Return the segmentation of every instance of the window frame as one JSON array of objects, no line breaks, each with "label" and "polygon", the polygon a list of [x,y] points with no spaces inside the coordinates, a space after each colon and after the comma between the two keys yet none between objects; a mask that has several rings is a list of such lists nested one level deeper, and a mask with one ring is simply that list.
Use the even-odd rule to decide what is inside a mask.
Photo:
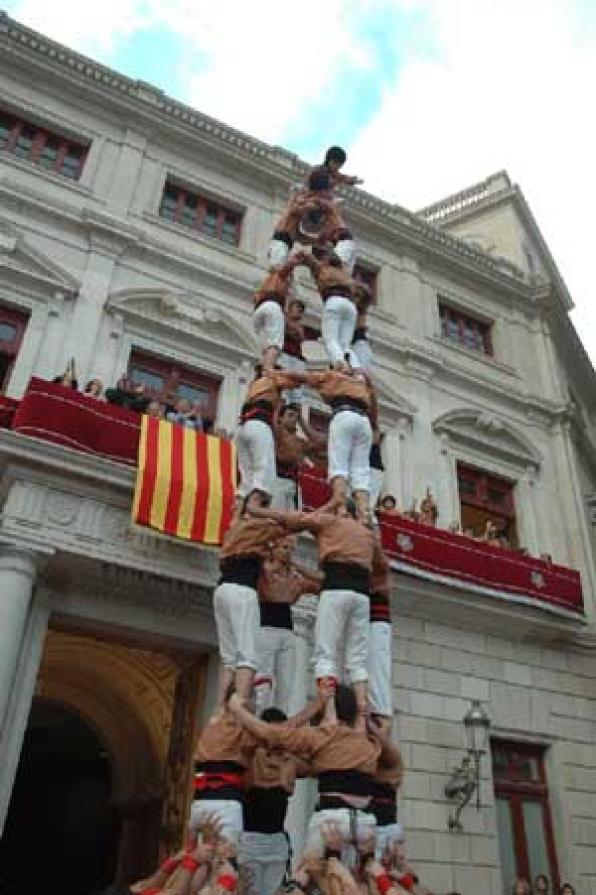
[{"label": "window frame", "polygon": [[176,388],[181,384],[206,390],[208,396],[208,400],[204,410],[205,417],[215,424],[220,389],[223,379],[219,379],[214,375],[171,359],[156,356],[140,348],[132,346],[127,365],[127,378],[129,382],[133,383],[132,368],[137,367],[155,375],[162,376],[164,384],[162,389],[146,388],[145,394],[163,403],[173,403]]},{"label": "window frame", "polygon": [[[77,182],[80,178],[88,155],[90,145],[70,138],[65,135],[42,126],[4,109],[0,109],[0,120],[7,119],[12,122],[5,145],[0,150],[23,161],[28,161],[38,165],[44,170],[55,173],[71,181]],[[75,176],[71,176],[63,171],[64,161],[70,150],[75,150],[81,153]],[[31,149],[27,155],[21,155],[17,153],[18,142],[24,128],[30,128],[34,133],[31,143]],[[57,155],[52,165],[48,166],[40,162],[44,149],[51,139],[58,143]]]},{"label": "window frame", "polygon": [[[476,468],[464,461],[456,460],[456,476],[462,529],[466,528],[464,517],[464,507],[468,506],[478,511],[494,521],[499,520],[501,529],[505,525],[510,549],[516,549],[518,543],[517,520],[514,493],[516,483],[486,470]],[[503,503],[493,502],[490,498],[490,490],[499,491],[505,495],[506,499]],[[464,480],[473,481],[475,485],[474,492],[462,491],[459,483]]]},{"label": "window frame", "polygon": [[[509,805],[515,851],[514,857],[518,876],[530,878],[529,858],[524,825],[523,801],[532,801],[541,805],[545,847],[550,865],[549,872],[553,892],[559,891],[560,878],[550,803],[548,783],[544,761],[546,751],[546,747],[537,744],[501,739],[491,738],[491,757],[493,768],[493,783],[495,798],[505,799]],[[495,746],[524,754],[537,761],[539,781],[530,781],[502,778],[495,775],[494,766],[494,758]]]},{"label": "window frame", "polygon": [[10,341],[4,341],[0,340],[0,353],[9,359],[4,375],[0,381],[0,394],[4,394],[7,387],[19,353],[30,318],[29,313],[0,304],[0,324],[5,323],[15,327],[16,331],[14,339]]},{"label": "window frame", "polygon": [[[158,214],[161,219],[189,230],[195,231],[208,238],[215,239],[229,246],[238,248],[241,240],[244,217],[244,211],[226,204],[219,199],[215,199],[185,186],[181,186],[173,180],[166,178],[161,195]],[[213,234],[203,231],[203,225],[209,206],[217,208],[216,225],[216,232]],[[191,224],[185,223],[181,218],[186,201],[188,197],[192,198],[196,203],[195,213]],[[236,217],[234,224],[235,240],[232,242],[222,237],[227,215]],[[164,201],[169,190],[177,193],[172,217],[163,214]]]},{"label": "window frame", "polygon": [[[494,347],[492,333],[494,321],[485,320],[469,312],[460,309],[439,296],[438,303],[441,339],[448,344],[456,345],[465,349],[487,357],[494,357]],[[465,328],[467,324],[476,334],[481,344],[477,346],[472,346],[467,343],[465,335]],[[458,335],[457,339],[451,337],[446,330],[448,320],[456,324]]]}]

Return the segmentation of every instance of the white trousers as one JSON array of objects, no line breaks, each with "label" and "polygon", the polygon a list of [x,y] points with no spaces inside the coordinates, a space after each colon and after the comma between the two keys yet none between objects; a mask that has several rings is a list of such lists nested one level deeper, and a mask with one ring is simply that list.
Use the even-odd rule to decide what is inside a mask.
[{"label": "white trousers", "polygon": [[244,872],[242,876],[246,880],[244,890],[245,895],[275,895],[281,885],[286,868],[289,851],[288,841],[283,832],[270,834],[251,832],[244,832],[241,841],[238,863]]},{"label": "white trousers", "polygon": [[235,800],[216,800],[206,799],[204,800],[195,800],[191,804],[189,827],[194,833],[198,830],[202,822],[210,815],[214,815],[222,823],[221,836],[237,846],[243,831],[243,817],[242,804]]},{"label": "white trousers", "polygon": [[256,639],[258,662],[257,679],[263,677],[271,680],[271,685],[262,684],[255,688],[257,716],[266,708],[274,706],[288,713],[291,695],[296,683],[294,678],[296,665],[296,636],[292,630],[268,626],[264,626],[258,629]]},{"label": "white trousers", "polygon": [[260,624],[260,617],[257,593],[252,587],[231,583],[222,583],[214,590],[214,614],[218,638],[221,661],[225,668],[233,669],[244,667],[258,669],[256,639]]},{"label": "white trousers", "polygon": [[369,645],[370,612],[369,599],[366,595],[350,590],[323,590],[320,596],[315,627],[315,671],[317,679],[323,677],[341,678],[340,659],[340,651],[343,650],[344,663],[348,678],[351,684],[368,680],[367,666]]},{"label": "white trousers", "polygon": [[271,239],[268,250],[268,264],[271,269],[277,269],[283,266],[288,260],[290,250],[287,245],[283,240]]},{"label": "white trousers", "polygon": [[295,480],[281,477],[276,477],[271,505],[274,508],[295,511],[297,507],[298,484]]},{"label": "white trousers", "polygon": [[[279,357],[279,364],[283,369],[295,372],[302,372],[306,370],[306,363],[302,359],[286,353],[282,351]],[[301,404],[304,396],[302,386],[295,388],[284,390],[282,394],[283,399],[286,404]]]},{"label": "white trousers", "polygon": [[368,339],[359,339],[351,345],[352,356],[355,357],[355,361],[351,366],[357,366],[362,368],[371,373],[373,369],[373,353]]},{"label": "white trousers", "polygon": [[274,440],[271,426],[260,420],[248,420],[240,425],[236,431],[235,440],[241,481],[237,492],[239,496],[244,497],[256,488],[272,496],[276,473]]},{"label": "white trousers", "polygon": [[379,861],[386,847],[392,847],[394,843],[402,843],[404,840],[404,830],[400,823],[395,823],[376,827],[376,839],[375,856]]},{"label": "white trousers", "polygon": [[[325,848],[321,830],[325,823],[335,823],[347,844],[351,843],[354,832],[358,843],[367,839],[376,830],[376,820],[374,815],[361,811],[352,812],[348,809],[338,808],[340,809],[325,809],[313,812],[308,827],[306,851],[311,855],[321,857]],[[351,821],[355,820],[355,826]]]},{"label": "white trousers", "polygon": [[322,322],[322,340],[332,363],[344,360],[345,354],[349,351],[354,333],[357,316],[356,307],[352,301],[344,296],[332,295],[325,301]]},{"label": "white trousers", "polygon": [[372,431],[368,417],[350,410],[339,411],[334,415],[329,427],[328,442],[328,477],[330,481],[335,477],[340,476],[348,480],[353,491],[370,491],[370,475],[369,462],[372,439]]},{"label": "white trousers", "polygon": [[344,266],[348,271],[351,274],[353,270],[356,255],[355,248],[355,242],[351,239],[344,239],[338,241],[335,246],[335,252],[340,258]]},{"label": "white trousers", "polygon": [[384,470],[371,467],[369,471],[370,481],[369,503],[371,510],[374,510],[377,505],[379,498],[383,488],[384,476]]},{"label": "white trousers", "polygon": [[253,324],[261,349],[272,347],[282,350],[284,338],[285,319],[283,310],[277,301],[267,300],[261,303],[255,310],[253,314]]},{"label": "white trousers", "polygon": [[369,636],[368,669],[368,699],[373,713],[392,718],[393,711],[392,690],[392,629],[389,623],[381,621],[370,623]]}]

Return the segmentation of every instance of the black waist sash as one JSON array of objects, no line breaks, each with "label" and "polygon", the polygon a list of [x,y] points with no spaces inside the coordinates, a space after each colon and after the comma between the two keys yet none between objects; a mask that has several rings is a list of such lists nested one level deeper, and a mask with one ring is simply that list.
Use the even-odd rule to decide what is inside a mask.
[{"label": "black waist sash", "polygon": [[377,593],[379,592],[370,592],[370,622],[385,622],[389,624],[391,623],[391,612],[389,599],[387,594]]},{"label": "black waist sash", "polygon": [[369,467],[383,471],[384,467],[381,454],[380,445],[374,442],[371,447],[369,458]]},{"label": "black waist sash", "polygon": [[282,786],[269,788],[251,787],[245,792],[244,801],[244,831],[253,832],[272,834],[283,832],[289,796],[287,792]]},{"label": "black waist sash", "polygon": [[367,327],[355,327],[354,334],[352,340],[352,344],[358,341],[367,340]]},{"label": "black waist sash", "polygon": [[370,589],[370,575],[368,570],[363,567],[353,563],[347,563],[331,561],[327,561],[323,565],[324,578],[322,590],[349,590],[358,592],[368,596]]},{"label": "black waist sash", "polygon": [[240,415],[240,422],[243,423],[253,420],[259,420],[271,426],[273,422],[273,406],[271,402],[266,400],[256,400],[254,401],[245,403],[242,407]]},{"label": "black waist sash", "polygon": [[372,798],[369,804],[369,811],[374,814],[377,821],[377,826],[386,826],[397,822],[397,793],[395,789],[391,784],[383,783],[373,780],[372,783]]},{"label": "black waist sash", "polygon": [[342,795],[351,796],[370,797],[373,780],[370,774],[366,774],[362,771],[323,771],[318,775],[319,793],[318,810],[321,811],[326,808],[352,808],[353,806],[343,800]]},{"label": "black waist sash", "polygon": [[246,770],[244,766],[236,762],[230,761],[208,761],[194,763],[194,791],[193,800],[232,800],[242,802],[244,797],[244,779]]},{"label": "black waist sash", "polygon": [[220,575],[219,584],[228,583],[232,583],[257,589],[258,581],[261,572],[262,564],[262,557],[255,555],[238,555],[224,558],[220,563]]},{"label": "black waist sash", "polygon": [[329,403],[332,409],[336,413],[345,410],[349,410],[361,414],[368,415],[368,409],[366,403],[362,400],[341,396],[331,399]]},{"label": "black waist sash", "polygon": [[321,296],[324,301],[333,296],[340,296],[345,297],[351,300],[352,294],[350,287],[348,286],[336,285],[338,286],[331,286],[324,288],[321,292]]},{"label": "black waist sash", "polygon": [[291,604],[263,601],[259,603],[260,613],[260,622],[261,626],[267,626],[284,629],[292,630],[293,626]]}]

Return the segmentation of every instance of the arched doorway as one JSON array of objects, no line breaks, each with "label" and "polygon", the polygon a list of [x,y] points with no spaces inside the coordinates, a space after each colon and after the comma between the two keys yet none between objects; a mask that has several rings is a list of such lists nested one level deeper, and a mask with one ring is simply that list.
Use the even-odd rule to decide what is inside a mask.
[{"label": "arched doorway", "polygon": [[32,706],[3,839],[0,845],[0,892],[43,892],[49,895],[94,895],[101,892],[113,879],[119,838],[119,820],[110,802],[112,779],[109,756],[97,733],[78,714],[51,700],[36,699]]}]

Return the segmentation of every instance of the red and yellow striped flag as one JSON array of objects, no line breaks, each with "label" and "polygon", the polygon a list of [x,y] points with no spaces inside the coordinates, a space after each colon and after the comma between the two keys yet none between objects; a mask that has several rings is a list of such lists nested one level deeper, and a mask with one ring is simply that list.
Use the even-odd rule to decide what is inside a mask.
[{"label": "red and yellow striped flag", "polygon": [[143,415],[139,445],[137,474],[132,513],[133,521],[140,525],[152,527],[165,534],[208,544],[220,544],[232,518],[236,480],[236,459],[234,446],[231,441],[204,434],[167,421]]}]

